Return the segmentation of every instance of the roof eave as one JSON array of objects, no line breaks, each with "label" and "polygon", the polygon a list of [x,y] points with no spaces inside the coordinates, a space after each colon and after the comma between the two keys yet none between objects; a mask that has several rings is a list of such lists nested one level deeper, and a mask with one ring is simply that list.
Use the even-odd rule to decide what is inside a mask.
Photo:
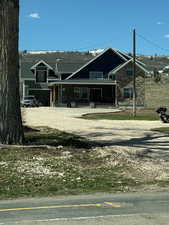
[{"label": "roof eave", "polygon": [[64,81],[52,82],[49,84],[48,85],[48,86],[61,85],[65,84],[66,85],[70,85],[74,84],[78,85],[76,84],[83,85],[114,85],[118,82],[114,81],[108,82],[96,82],[82,81],[77,81],[69,82],[67,81],[66,83],[66,80],[62,80]]},{"label": "roof eave", "polygon": [[34,69],[39,65],[37,64],[43,63],[44,64],[49,68],[53,70],[53,68],[47,63],[43,60],[40,60],[29,69]]}]

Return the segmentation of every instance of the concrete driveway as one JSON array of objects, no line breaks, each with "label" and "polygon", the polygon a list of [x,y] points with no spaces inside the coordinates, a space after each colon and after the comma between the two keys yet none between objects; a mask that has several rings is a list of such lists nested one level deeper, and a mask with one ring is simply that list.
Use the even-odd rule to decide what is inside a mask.
[{"label": "concrete driveway", "polygon": [[121,149],[134,150],[146,150],[153,151],[154,154],[162,153],[168,156],[169,150],[169,139],[168,135],[156,132],[149,131],[153,128],[162,127],[168,127],[169,124],[165,124],[158,121],[145,121],[113,120],[86,120],[79,118],[82,115],[87,113],[110,112],[114,112],[118,109],[88,108],[53,108],[41,107],[39,108],[28,108],[24,109],[24,118],[27,125],[32,126],[48,126],[52,128],[56,128],[63,131],[69,132],[80,135],[89,139],[103,143],[106,146],[113,146],[113,148]]}]

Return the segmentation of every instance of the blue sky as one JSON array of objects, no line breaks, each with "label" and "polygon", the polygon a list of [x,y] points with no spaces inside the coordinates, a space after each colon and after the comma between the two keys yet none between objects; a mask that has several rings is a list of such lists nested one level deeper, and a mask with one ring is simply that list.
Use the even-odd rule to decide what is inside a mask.
[{"label": "blue sky", "polygon": [[163,0],[159,1],[151,0],[124,0],[120,1],[114,0],[20,0],[20,31],[19,46],[20,50],[54,50],[77,51],[85,51],[93,49],[100,49],[110,47],[120,50],[127,53],[132,51],[132,30],[136,28],[136,39],[137,53],[142,54],[151,55],[155,54],[160,55],[169,55],[169,0]]}]

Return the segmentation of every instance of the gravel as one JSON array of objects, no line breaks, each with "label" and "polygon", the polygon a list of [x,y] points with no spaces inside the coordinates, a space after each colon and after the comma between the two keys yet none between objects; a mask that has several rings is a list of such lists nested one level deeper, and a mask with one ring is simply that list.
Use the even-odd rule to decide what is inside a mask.
[{"label": "gravel", "polygon": [[64,131],[73,133],[87,138],[94,141],[101,143],[106,146],[110,146],[124,151],[147,152],[148,155],[152,157],[159,157],[164,159],[169,160],[169,139],[168,135],[156,132],[151,131],[151,129],[159,127],[168,127],[169,125],[161,123],[161,121],[142,121],[120,120],[86,120],[78,117],[84,114],[88,113],[92,113],[115,112],[119,109],[106,108],[108,109],[100,108],[65,108],[61,107],[57,108],[53,107],[40,107],[38,108],[28,108],[24,109],[23,115],[26,125],[33,127],[40,126],[46,126]]}]

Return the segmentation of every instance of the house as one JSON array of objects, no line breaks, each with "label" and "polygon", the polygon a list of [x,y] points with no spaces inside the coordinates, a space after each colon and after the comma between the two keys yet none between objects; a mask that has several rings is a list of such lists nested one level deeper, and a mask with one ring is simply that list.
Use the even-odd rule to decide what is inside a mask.
[{"label": "house", "polygon": [[[21,54],[20,67],[21,92],[22,97],[29,95],[34,95],[43,105],[60,106],[64,105],[67,106],[72,106],[104,104],[108,104],[113,106],[122,105],[127,105],[131,104],[133,92],[133,59],[129,56],[121,52],[111,48],[107,48],[99,54],[94,55],[89,52],[79,53],[81,52],[47,52],[49,53],[41,52],[34,53],[32,52],[26,52]],[[144,105],[144,78],[147,71],[142,63],[136,60],[136,83],[137,105]]]},{"label": "house", "polygon": [[87,62],[93,58],[93,55],[86,53],[73,52],[51,51],[25,51],[20,53],[20,92],[21,98],[30,95],[34,95],[43,105],[48,106],[50,105],[50,93],[51,89],[48,86],[49,83],[54,82],[60,79],[64,79],[75,71]]}]

